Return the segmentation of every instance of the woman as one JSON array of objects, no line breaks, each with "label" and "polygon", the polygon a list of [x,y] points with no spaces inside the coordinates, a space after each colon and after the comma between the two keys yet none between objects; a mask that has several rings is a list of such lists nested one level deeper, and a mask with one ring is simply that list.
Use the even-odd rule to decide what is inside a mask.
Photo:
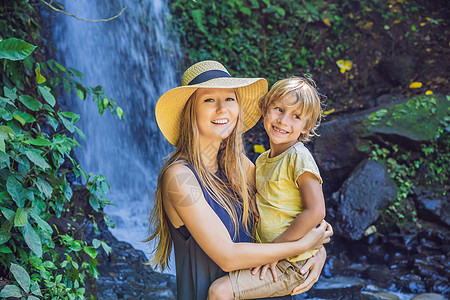
[{"label": "woman", "polygon": [[302,292],[310,288],[318,278],[326,256],[322,244],[328,242],[332,233],[325,222],[298,241],[286,243],[258,244],[251,242],[252,221],[253,217],[251,207],[255,179],[253,163],[243,154],[242,134],[255,125],[261,115],[256,102],[267,90],[267,81],[261,78],[232,78],[220,63],[213,61],[202,61],[188,68],[182,77],[182,85],[167,92],[159,99],[156,108],[156,118],[159,127],[166,139],[177,148],[165,163],[159,175],[155,204],[150,219],[150,225],[156,225],[148,240],[156,239],[155,258],[151,261],[164,270],[167,265],[173,241],[175,252],[178,299],[206,299],[209,286],[213,281],[228,271],[252,267],[305,252],[310,249],[322,249],[305,267],[313,267],[310,278],[292,292]]}]

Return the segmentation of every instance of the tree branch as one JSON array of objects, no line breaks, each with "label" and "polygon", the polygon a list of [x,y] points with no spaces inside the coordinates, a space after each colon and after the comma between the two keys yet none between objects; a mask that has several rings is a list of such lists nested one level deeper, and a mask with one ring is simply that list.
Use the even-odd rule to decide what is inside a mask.
[{"label": "tree branch", "polygon": [[110,18],[106,19],[101,19],[93,20],[81,18],[77,16],[77,14],[81,8],[81,7],[84,3],[84,0],[83,2],[76,12],[73,14],[67,12],[63,10],[57,8],[52,5],[53,0],[50,1],[50,3],[45,1],[46,0],[39,0],[53,10],[58,12],[72,17],[78,20],[90,22],[106,22],[114,19],[120,16],[124,11],[127,7],[126,6],[122,8],[122,10],[116,15]]}]

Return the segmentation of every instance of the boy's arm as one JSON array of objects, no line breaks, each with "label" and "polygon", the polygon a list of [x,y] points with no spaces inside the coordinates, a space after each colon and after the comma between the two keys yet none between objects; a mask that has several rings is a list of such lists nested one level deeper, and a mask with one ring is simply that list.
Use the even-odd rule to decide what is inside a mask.
[{"label": "boy's arm", "polygon": [[297,178],[297,182],[303,204],[303,211],[294,220],[291,224],[281,235],[276,238],[273,242],[284,242],[298,240],[321,222],[325,217],[326,212],[324,198],[321,186],[316,176],[309,172],[305,172]]}]

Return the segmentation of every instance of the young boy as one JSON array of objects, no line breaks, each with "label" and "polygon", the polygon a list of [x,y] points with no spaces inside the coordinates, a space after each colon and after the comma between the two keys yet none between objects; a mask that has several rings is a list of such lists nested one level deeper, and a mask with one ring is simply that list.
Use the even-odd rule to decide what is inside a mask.
[{"label": "young boy", "polygon": [[[260,217],[256,229],[256,239],[262,243],[294,241],[302,237],[325,218],[325,204],[321,186],[322,182],[318,168],[311,154],[302,143],[314,136],[321,119],[321,105],[320,98],[314,83],[311,79],[303,77],[293,77],[276,82],[271,89],[259,102],[264,120],[264,126],[270,140],[270,149],[262,154],[256,161],[256,201]],[[227,276],[217,279],[211,286],[209,292],[209,299],[249,299],[282,296],[291,294],[292,290],[306,279],[308,272],[302,275],[300,271],[306,260],[314,255],[318,250],[311,250],[301,255],[263,266],[259,277],[255,274],[261,267],[257,267],[250,270],[241,270],[230,272]],[[264,276],[268,268],[272,271],[268,276]]]}]

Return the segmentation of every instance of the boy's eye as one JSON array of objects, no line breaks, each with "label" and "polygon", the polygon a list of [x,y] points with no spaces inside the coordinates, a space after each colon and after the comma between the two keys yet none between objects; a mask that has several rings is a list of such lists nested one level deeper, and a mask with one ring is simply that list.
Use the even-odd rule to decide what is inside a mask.
[{"label": "boy's eye", "polygon": [[280,112],[282,112],[282,109],[278,107],[275,107],[274,109]]},{"label": "boy's eye", "polygon": [[294,115],[294,119],[300,119],[300,116],[296,115]]}]

